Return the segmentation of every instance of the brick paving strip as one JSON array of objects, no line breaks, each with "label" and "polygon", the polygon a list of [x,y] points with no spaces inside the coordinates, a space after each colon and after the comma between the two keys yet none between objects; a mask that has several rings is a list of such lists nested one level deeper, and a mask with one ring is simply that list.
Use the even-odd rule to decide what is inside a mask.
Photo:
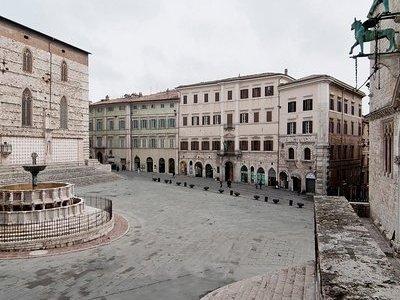
[{"label": "brick paving strip", "polygon": [[114,228],[106,235],[94,240],[84,243],[63,247],[44,250],[29,251],[11,252],[4,252],[0,251],[0,260],[15,259],[26,259],[38,257],[50,256],[66,254],[68,253],[82,251],[109,244],[121,238],[128,232],[130,227],[128,221],[121,214],[114,213]]}]

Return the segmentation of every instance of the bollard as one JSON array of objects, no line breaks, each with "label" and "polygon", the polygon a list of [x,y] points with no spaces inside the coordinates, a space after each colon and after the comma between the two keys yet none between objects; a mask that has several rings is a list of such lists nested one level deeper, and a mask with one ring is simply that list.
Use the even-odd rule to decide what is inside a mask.
[{"label": "bollard", "polygon": [[187,182],[184,182],[184,187],[187,187]]},{"label": "bollard", "polygon": [[293,200],[289,200],[289,206],[293,206]]},{"label": "bollard", "polygon": [[230,190],[230,195],[233,195],[233,190]]},{"label": "bollard", "polygon": [[265,196],[264,199],[265,202],[268,202],[268,196]]}]

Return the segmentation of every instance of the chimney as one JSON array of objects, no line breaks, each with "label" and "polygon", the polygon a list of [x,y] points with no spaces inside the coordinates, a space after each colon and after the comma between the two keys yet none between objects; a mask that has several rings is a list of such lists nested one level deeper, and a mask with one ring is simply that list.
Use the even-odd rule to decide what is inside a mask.
[{"label": "chimney", "polygon": [[288,69],[286,67],[284,70],[284,74],[287,75],[288,75]]}]

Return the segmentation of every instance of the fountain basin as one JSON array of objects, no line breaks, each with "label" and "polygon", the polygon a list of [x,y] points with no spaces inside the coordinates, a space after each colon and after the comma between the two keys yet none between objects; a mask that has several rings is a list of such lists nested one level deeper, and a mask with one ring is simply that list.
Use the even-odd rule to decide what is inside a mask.
[{"label": "fountain basin", "polygon": [[39,183],[35,189],[32,189],[32,184],[17,184],[2,186],[0,188],[0,205],[25,206],[23,205],[51,204],[55,205],[60,202],[64,202],[68,200],[73,197],[74,193],[74,186],[69,183],[48,182],[44,183]]}]

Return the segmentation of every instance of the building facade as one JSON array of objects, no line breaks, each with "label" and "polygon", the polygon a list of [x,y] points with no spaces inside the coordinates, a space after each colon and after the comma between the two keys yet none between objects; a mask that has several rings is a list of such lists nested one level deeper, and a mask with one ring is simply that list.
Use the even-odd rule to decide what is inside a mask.
[{"label": "building facade", "polygon": [[[371,74],[373,74],[370,81],[370,112],[368,116],[370,135],[369,192],[369,197],[371,216],[390,241],[391,239],[398,251],[400,247],[400,167],[400,78],[399,53],[392,53],[390,54],[381,54],[377,56],[378,60],[375,59],[375,55],[370,55],[371,63]],[[386,20],[381,22],[380,29],[393,28],[396,32],[400,31],[400,25],[392,20]],[[400,3],[397,1],[389,1],[390,12],[400,12]],[[378,53],[384,53],[388,47],[387,40],[381,40],[378,45]],[[383,6],[379,6],[374,15],[382,13]],[[375,42],[371,44],[371,52],[375,51]]]},{"label": "building facade", "polygon": [[279,159],[279,183],[281,187],[287,187],[292,190],[300,192],[305,191],[320,194],[346,194],[356,196],[356,191],[361,172],[361,131],[363,119],[361,112],[362,100],[364,93],[357,91],[352,87],[330,76],[324,75],[312,75],[289,83],[280,85],[279,90],[280,94]]},{"label": "building facade", "polygon": [[115,169],[167,173],[176,173],[178,156],[177,142],[178,136],[177,120],[179,97],[177,91],[168,91],[150,95],[145,95],[138,94],[126,95],[122,98],[112,99],[107,98],[90,105],[90,132],[91,156],[98,159],[102,163],[110,163]]},{"label": "building facade", "polygon": [[276,183],[278,143],[278,123],[279,119],[278,104],[278,85],[294,80],[286,74],[272,73],[265,73],[181,86],[177,88],[181,94],[179,114],[179,140],[180,144],[179,159],[179,173],[199,177],[218,178],[225,181],[234,181],[250,183],[260,183],[274,186]]},{"label": "building facade", "polygon": [[116,169],[127,170],[131,170],[130,123],[130,97],[110,100],[107,96],[105,99],[90,105],[90,118],[89,122],[90,134],[90,154],[91,158],[97,158],[100,163],[109,163]]},{"label": "building facade", "polygon": [[133,170],[139,170],[148,172],[177,174],[178,150],[177,144],[178,138],[178,121],[177,123],[178,114],[179,94],[175,91],[167,91],[134,99],[131,104],[131,116],[132,130],[131,134],[132,146],[132,154]]},{"label": "building facade", "polygon": [[0,16],[0,47],[1,51],[0,72],[0,142],[1,146],[0,165],[18,165],[32,163],[31,153],[35,151],[38,155],[38,163],[53,164],[51,163],[81,162],[89,157],[88,135],[89,131],[88,124],[89,108],[88,93],[88,52]]}]

